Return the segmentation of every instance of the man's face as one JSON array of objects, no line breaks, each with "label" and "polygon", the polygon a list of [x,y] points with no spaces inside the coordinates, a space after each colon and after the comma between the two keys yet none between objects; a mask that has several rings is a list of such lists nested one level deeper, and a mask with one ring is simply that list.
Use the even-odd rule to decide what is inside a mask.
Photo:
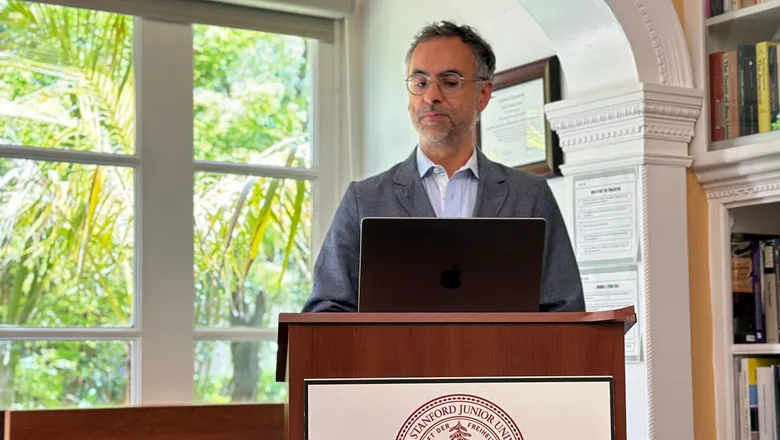
[{"label": "man's face", "polygon": [[464,136],[472,136],[472,131],[478,114],[487,106],[493,86],[488,82],[480,82],[468,80],[462,81],[460,88],[456,91],[448,90],[447,84],[436,84],[435,77],[447,73],[455,73],[467,78],[476,78],[476,63],[471,48],[456,37],[440,37],[423,42],[416,47],[410,59],[408,74],[423,73],[433,78],[426,91],[419,96],[409,93],[409,103],[408,108],[412,122],[422,140],[433,143],[450,143],[454,144]]}]

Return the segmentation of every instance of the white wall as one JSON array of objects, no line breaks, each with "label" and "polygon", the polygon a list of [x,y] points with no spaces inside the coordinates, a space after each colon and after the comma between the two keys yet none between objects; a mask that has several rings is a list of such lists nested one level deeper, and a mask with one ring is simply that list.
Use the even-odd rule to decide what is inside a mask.
[{"label": "white wall", "polygon": [[[416,135],[407,114],[407,94],[403,80],[405,76],[404,57],[413,37],[420,28],[434,21],[446,19],[473,26],[484,36],[493,47],[497,58],[497,72],[554,55],[550,42],[532,17],[514,0],[492,0],[485,2],[470,0],[358,0],[357,14],[360,19],[354,37],[360,41],[360,82],[362,86],[356,100],[360,114],[360,164],[359,177],[367,177],[378,173],[407,157],[417,142]],[[572,211],[570,191],[562,178],[550,179],[550,185],[569,225]],[[564,77],[563,94],[566,89]]]}]

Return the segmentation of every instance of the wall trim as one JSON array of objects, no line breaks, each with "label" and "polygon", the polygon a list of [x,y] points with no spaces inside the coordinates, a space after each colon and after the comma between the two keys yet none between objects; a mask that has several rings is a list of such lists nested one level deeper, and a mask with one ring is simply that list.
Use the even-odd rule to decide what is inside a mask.
[{"label": "wall trim", "polygon": [[637,84],[636,86],[600,96],[590,100],[566,100],[548,104],[545,109],[552,128],[557,132],[565,158],[565,164],[561,166],[562,173],[569,175],[629,166],[646,165],[689,167],[693,159],[688,153],[688,143],[693,139],[695,123],[700,114],[703,97],[699,90],[654,84]]}]

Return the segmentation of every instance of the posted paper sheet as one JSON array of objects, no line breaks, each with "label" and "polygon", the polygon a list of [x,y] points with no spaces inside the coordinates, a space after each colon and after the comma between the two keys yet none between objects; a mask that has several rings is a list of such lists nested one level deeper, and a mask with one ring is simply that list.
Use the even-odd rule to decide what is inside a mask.
[{"label": "posted paper sheet", "polygon": [[606,262],[618,260],[629,262],[636,262],[638,249],[637,206],[637,193],[636,176],[633,172],[603,177],[597,177],[576,180],[574,184],[574,205],[575,243],[577,259],[581,263]]},{"label": "posted paper sheet", "polygon": [[[625,270],[614,272],[594,272],[581,274],[587,311],[591,312],[617,309],[633,305],[638,316],[638,275],[636,270]],[[640,361],[641,351],[641,342],[638,321],[625,335],[625,356],[627,361],[636,362]]]}]

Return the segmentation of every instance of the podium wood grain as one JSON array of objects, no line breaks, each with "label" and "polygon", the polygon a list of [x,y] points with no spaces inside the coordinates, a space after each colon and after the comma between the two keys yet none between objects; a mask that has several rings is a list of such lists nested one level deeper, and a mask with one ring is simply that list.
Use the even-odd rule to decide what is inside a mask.
[{"label": "podium wood grain", "polygon": [[285,409],[283,404],[226,404],[222,405],[146,406],[140,407],[5,411],[3,419],[3,440],[258,440],[280,440],[284,439]]},{"label": "podium wood grain", "polygon": [[615,427],[617,440],[626,440],[624,334],[636,320],[632,307],[608,312],[577,314],[302,314],[280,315],[279,344],[277,380],[289,379],[287,440],[304,440],[303,420],[304,378],[354,378],[516,376],[612,376],[614,380]]}]

